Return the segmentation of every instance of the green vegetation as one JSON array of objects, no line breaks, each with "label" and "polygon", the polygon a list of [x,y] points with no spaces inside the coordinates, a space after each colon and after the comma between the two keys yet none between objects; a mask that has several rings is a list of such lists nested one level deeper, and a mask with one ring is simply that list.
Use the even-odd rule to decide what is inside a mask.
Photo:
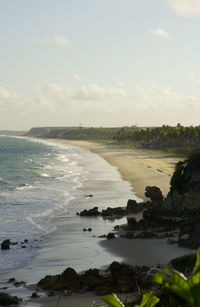
[{"label": "green vegetation", "polygon": [[198,146],[200,142],[200,126],[192,127],[194,126],[185,127],[179,124],[175,127],[164,125],[161,127],[148,128],[136,129],[133,131],[128,131],[122,128],[122,129],[118,131],[115,137],[115,140],[122,142],[135,143],[142,146],[146,147],[155,148],[163,147],[164,148],[168,147],[193,146]]},{"label": "green vegetation", "polygon": [[[144,294],[140,305],[130,304],[127,306],[138,307],[153,307],[158,304],[158,306],[167,307],[173,307],[177,306],[182,307],[195,307],[200,306],[200,249],[198,249],[196,256],[196,262],[193,269],[191,276],[188,278],[178,271],[174,269],[165,268],[163,272],[157,272],[154,278],[155,283],[160,284],[161,288],[156,290],[157,297],[151,292]],[[107,303],[108,303],[110,307],[124,307],[123,303],[117,298],[115,294],[111,294],[113,295],[101,297]]]},{"label": "green vegetation", "polygon": [[[92,127],[45,127],[43,128],[34,128],[30,129],[26,135],[29,136],[39,137],[46,138],[56,138],[78,140],[95,140],[95,141],[99,140],[103,140],[107,141],[108,140],[113,141],[116,135],[120,128],[118,127],[109,128],[101,127],[96,128]],[[126,127],[125,126],[124,131],[131,132],[135,130],[137,128],[133,127]]]},{"label": "green vegetation", "polygon": [[176,165],[175,170],[171,178],[170,185],[170,191],[176,190],[180,193],[186,192],[189,187],[191,188],[192,187],[189,181],[189,176],[187,176],[185,175],[186,171],[187,171],[192,174],[194,173],[194,171],[200,168],[200,153],[196,152],[197,153],[191,153],[188,157],[188,158],[183,161],[179,161]]},{"label": "green vegetation", "polygon": [[183,272],[188,271],[186,270],[192,271],[193,268],[195,264],[196,260],[196,254],[189,254],[187,255],[172,259],[170,262],[170,263],[173,267],[175,269],[181,272]]}]

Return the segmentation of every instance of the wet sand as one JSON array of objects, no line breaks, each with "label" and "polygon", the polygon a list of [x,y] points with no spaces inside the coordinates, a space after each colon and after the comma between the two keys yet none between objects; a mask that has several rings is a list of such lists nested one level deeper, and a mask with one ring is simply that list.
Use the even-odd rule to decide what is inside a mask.
[{"label": "wet sand", "polygon": [[166,196],[169,190],[170,184],[170,179],[174,169],[175,165],[180,159],[180,158],[162,154],[157,153],[150,150],[137,149],[130,147],[121,145],[109,144],[98,143],[85,141],[69,140],[54,140],[56,141],[65,143],[80,147],[85,148],[97,154],[106,160],[110,165],[117,167],[123,178],[125,180],[130,182],[133,190],[138,197],[145,199],[145,187],[150,185],[151,186],[158,186],[162,191],[164,196]]},{"label": "wet sand", "polygon": [[[170,185],[170,180],[175,164],[181,159],[145,150],[141,150],[124,146],[109,144],[104,144],[84,141],[53,140],[56,142],[69,144],[74,146],[78,146],[95,153],[104,159],[110,164],[118,169],[122,177],[125,181],[129,181],[135,194],[140,198],[145,199],[144,193],[146,185],[154,185],[159,186],[165,196],[167,195]],[[131,240],[120,238],[113,240],[101,240],[99,243],[104,249],[113,255],[113,261],[118,257],[122,258],[124,262],[134,265],[143,265],[156,266],[158,263],[163,264],[167,264],[172,258],[187,254],[191,251],[184,248],[180,248],[176,245],[168,245],[166,242],[167,239]],[[64,306],[91,307],[93,300],[100,302],[100,298],[96,297],[92,294],[81,295],[77,294],[71,297],[63,297],[59,305],[60,307]],[[33,302],[29,301],[28,303],[23,306],[37,307],[41,306],[46,307],[56,306],[58,297],[54,297],[52,298],[48,298],[38,299]]]}]

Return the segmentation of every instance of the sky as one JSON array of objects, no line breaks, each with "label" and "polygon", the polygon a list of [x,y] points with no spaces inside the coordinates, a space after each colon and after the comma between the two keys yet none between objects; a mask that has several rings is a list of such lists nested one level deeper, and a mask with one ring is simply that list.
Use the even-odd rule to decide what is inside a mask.
[{"label": "sky", "polygon": [[53,126],[128,126],[135,125],[142,126],[175,125],[179,122],[183,125],[200,125],[200,0],[0,0],[0,129],[28,130],[32,127]]}]

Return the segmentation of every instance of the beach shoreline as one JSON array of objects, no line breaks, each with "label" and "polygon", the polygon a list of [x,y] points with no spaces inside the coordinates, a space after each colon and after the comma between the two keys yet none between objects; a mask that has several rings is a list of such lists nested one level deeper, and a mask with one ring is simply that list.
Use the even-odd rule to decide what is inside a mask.
[{"label": "beach shoreline", "polygon": [[[105,160],[119,171],[123,180],[130,183],[133,193],[142,200],[142,199],[146,199],[144,194],[146,185],[155,185],[160,187],[165,197],[169,189],[170,178],[173,172],[174,166],[179,159],[177,158],[165,156],[151,151],[137,149],[126,146],[99,143],[84,141],[71,141],[60,139],[48,139],[52,142],[61,143],[79,147],[96,154]],[[170,259],[188,253],[187,249],[181,249],[177,246],[169,246],[165,240],[133,240],[131,246],[129,240],[122,238],[118,238],[114,240],[99,240],[99,244],[103,250],[112,255],[114,261],[121,258],[123,262],[132,265],[142,265],[146,264],[150,266],[155,266],[159,263],[167,264]],[[99,300],[98,296],[89,293],[85,295],[76,294],[71,297],[63,297],[59,306],[83,306],[87,307],[91,306],[93,300]],[[58,297],[49,298],[45,297],[40,299],[24,301],[22,306],[37,306],[48,307],[53,306],[57,303]],[[146,245],[148,248],[148,262],[146,256]],[[91,206],[95,199],[95,198],[91,200]],[[85,192],[90,192],[86,188]],[[151,249],[151,253],[149,253],[149,249]],[[163,262],[159,260],[164,259]]]},{"label": "beach shoreline", "polygon": [[174,156],[166,155],[149,150],[145,149],[139,149],[128,146],[117,144],[102,143],[78,140],[53,139],[54,142],[59,142],[71,145],[80,147],[90,151],[98,155],[102,158],[106,160],[109,164],[117,168],[123,179],[124,180],[130,182],[132,189],[136,196],[145,200],[145,186],[158,186],[161,190],[165,198],[169,191],[170,185],[170,180],[174,170],[175,164],[181,159]]}]

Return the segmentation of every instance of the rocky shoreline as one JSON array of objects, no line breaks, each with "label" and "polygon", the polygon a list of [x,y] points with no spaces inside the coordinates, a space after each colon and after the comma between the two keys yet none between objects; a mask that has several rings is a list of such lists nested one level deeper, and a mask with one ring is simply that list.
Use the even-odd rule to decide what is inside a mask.
[{"label": "rocky shoreline", "polygon": [[[154,186],[147,186],[145,189],[145,196],[150,199],[145,202],[138,203],[134,200],[128,200],[126,207],[111,208],[109,207],[105,210],[99,211],[97,206],[88,210],[86,209],[77,214],[80,218],[85,217],[94,218],[99,217],[113,219],[117,219],[126,216],[127,220],[127,224],[120,226],[116,225],[113,232],[100,236],[109,239],[114,239],[120,237],[130,240],[139,239],[159,239],[168,238],[167,244],[176,244],[181,247],[184,246],[191,249],[197,249],[200,245],[200,204],[197,199],[200,199],[200,155],[196,155],[178,164],[172,177],[170,191],[165,199],[160,189]],[[133,266],[115,261],[109,265],[107,269],[103,271],[96,269],[90,269],[79,275],[73,268],[68,268],[58,275],[49,275],[45,277],[38,282],[34,296],[37,297],[37,292],[40,288],[46,290],[48,295],[53,295],[58,293],[58,291],[64,291],[70,295],[74,292],[83,293],[91,291],[98,295],[108,294],[112,292],[125,293],[137,291],[138,286],[144,289],[148,289],[152,287],[152,276],[162,267],[159,265],[155,268],[144,266]],[[190,272],[195,261],[195,255],[190,255],[171,260],[170,265],[179,268],[184,272]],[[142,212],[142,218],[137,221],[134,215],[139,212]],[[3,249],[12,243],[5,240],[1,246]],[[88,231],[93,231],[89,227]]]}]

